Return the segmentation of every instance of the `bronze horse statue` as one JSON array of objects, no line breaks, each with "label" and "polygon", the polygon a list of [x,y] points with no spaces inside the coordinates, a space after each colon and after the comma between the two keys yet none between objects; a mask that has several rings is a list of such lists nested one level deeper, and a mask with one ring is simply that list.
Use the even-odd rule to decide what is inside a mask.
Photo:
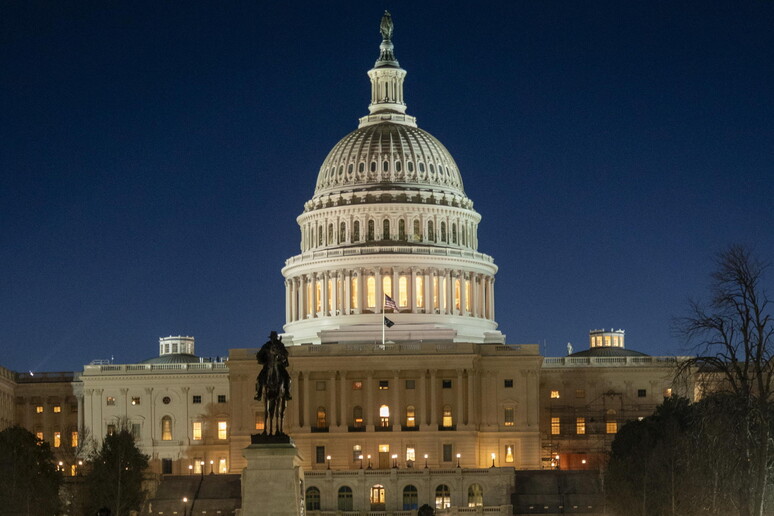
[{"label": "bronze horse statue", "polygon": [[290,390],[290,376],[287,371],[288,363],[288,352],[277,333],[272,331],[267,342],[262,347],[257,354],[257,360],[263,367],[257,378],[255,400],[264,400],[264,429],[263,436],[284,435],[283,429],[284,415],[287,401],[291,399]]}]

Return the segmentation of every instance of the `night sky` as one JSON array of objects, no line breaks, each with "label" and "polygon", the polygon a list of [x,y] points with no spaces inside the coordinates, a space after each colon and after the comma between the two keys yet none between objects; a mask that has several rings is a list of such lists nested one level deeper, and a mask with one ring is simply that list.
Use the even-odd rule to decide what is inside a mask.
[{"label": "night sky", "polygon": [[0,7],[0,365],[19,371],[77,370],[96,357],[131,363],[156,356],[161,335],[194,335],[199,356],[227,355],[228,348],[257,346],[284,323],[284,286],[280,271],[285,259],[299,252],[300,233],[295,220],[312,194],[318,170],[328,151],[366,115],[370,89],[366,73],[378,56],[379,20],[385,7],[393,13],[396,56],[408,74],[404,90],[409,113],[449,149],[459,165],[466,191],[480,213],[479,248],[497,262],[496,317],[509,343],[540,343],[548,356],[565,355],[567,341],[584,350],[590,328],[624,328],[629,348],[660,355],[683,354],[687,349],[672,331],[672,318],[684,313],[689,299],[705,298],[714,254],[733,243],[751,244],[762,258],[774,260],[774,2],[644,1],[352,2],[3,1]]}]

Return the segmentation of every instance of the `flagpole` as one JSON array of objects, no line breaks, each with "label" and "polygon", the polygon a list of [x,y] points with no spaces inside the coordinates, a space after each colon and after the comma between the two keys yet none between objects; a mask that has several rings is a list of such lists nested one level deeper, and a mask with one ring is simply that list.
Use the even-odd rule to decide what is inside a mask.
[{"label": "flagpole", "polygon": [[382,325],[381,323],[382,329],[382,349],[384,349],[385,343],[385,326],[386,328],[384,312],[385,306],[385,299],[383,299],[382,306]]}]

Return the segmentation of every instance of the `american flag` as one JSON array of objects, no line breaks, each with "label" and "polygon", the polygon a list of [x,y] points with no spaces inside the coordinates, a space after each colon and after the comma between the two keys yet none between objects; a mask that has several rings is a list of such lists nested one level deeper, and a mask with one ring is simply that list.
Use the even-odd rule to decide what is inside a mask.
[{"label": "american flag", "polygon": [[386,307],[391,308],[396,311],[398,311],[398,307],[395,301],[389,296],[385,294],[385,299],[384,303]]}]

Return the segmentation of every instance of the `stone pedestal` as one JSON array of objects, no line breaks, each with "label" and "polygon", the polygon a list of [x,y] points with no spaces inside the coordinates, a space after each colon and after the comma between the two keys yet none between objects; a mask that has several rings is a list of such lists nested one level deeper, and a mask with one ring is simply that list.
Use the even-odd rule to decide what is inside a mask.
[{"label": "stone pedestal", "polygon": [[283,443],[258,443],[252,444],[243,450],[243,455],[247,461],[247,466],[243,469],[241,482],[242,498],[241,516],[302,516],[305,512],[302,508],[304,498],[303,473],[301,466],[301,459],[293,442]]}]

